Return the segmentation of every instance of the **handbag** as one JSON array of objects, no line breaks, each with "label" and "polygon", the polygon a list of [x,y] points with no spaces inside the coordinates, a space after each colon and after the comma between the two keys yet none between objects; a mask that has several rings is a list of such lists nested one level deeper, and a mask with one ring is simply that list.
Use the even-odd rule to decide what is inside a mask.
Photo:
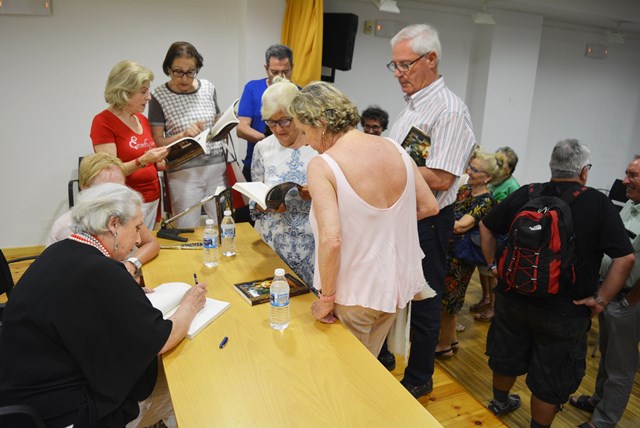
[{"label": "handbag", "polygon": [[[238,182],[247,182],[242,172],[242,169],[239,163],[232,137],[229,135],[223,142],[223,147],[225,152],[227,179],[227,186],[231,187]],[[232,203],[234,209],[238,209],[248,205],[249,199],[239,192],[235,190],[232,190]]]},{"label": "handbag", "polygon": [[453,253],[454,257],[474,266],[488,266],[484,258],[480,245],[480,233],[478,228],[475,228],[462,235],[460,238],[455,240]]}]

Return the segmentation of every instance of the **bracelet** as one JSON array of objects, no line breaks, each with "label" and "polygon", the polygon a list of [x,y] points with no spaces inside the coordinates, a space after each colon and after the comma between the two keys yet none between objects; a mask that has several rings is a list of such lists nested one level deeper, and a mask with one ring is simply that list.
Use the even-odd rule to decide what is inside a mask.
[{"label": "bracelet", "polygon": [[596,292],[593,297],[596,303],[603,308],[605,308],[607,305],[607,303],[603,301],[597,293],[598,292]]},{"label": "bracelet", "polygon": [[142,164],[139,159],[140,158],[136,158],[135,161],[135,165],[140,168],[143,168],[147,165],[142,165]]},{"label": "bracelet", "polygon": [[335,300],[335,293],[329,296],[322,294],[322,291],[320,294],[320,300],[326,302],[334,302]]},{"label": "bracelet", "polygon": [[492,271],[495,269],[497,269],[497,265],[495,262],[493,263],[492,264],[488,266],[488,270],[491,272]]}]

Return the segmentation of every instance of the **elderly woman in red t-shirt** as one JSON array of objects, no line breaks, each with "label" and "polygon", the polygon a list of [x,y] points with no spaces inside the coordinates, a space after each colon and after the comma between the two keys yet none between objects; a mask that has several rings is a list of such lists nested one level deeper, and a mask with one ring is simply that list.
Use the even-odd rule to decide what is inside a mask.
[{"label": "elderly woman in red t-shirt", "polygon": [[145,225],[152,231],[156,221],[160,197],[160,185],[156,171],[165,169],[164,161],[168,152],[167,148],[157,148],[153,138],[148,120],[142,113],[151,97],[150,92],[150,84],[154,77],[152,72],[145,67],[134,62],[124,60],[115,65],[109,74],[104,95],[109,107],[94,117],[91,129],[91,137],[95,152],[107,152],[115,155],[124,162],[127,185],[143,195],[144,203],[142,208]]}]

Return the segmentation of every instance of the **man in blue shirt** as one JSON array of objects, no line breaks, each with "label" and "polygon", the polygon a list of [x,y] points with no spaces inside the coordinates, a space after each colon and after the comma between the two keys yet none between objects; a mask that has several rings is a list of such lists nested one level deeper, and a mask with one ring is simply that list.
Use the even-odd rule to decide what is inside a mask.
[{"label": "man in blue shirt", "polygon": [[243,161],[243,174],[248,181],[252,181],[251,176],[251,165],[254,147],[257,142],[265,138],[265,124],[262,119],[261,112],[261,99],[264,92],[276,76],[283,76],[290,81],[293,67],[293,54],[290,48],[284,45],[276,44],[271,46],[266,50],[265,57],[265,69],[267,73],[267,79],[252,80],[246,84],[240,101],[238,111],[239,123],[237,127],[237,136],[247,141],[247,150],[245,158]]}]

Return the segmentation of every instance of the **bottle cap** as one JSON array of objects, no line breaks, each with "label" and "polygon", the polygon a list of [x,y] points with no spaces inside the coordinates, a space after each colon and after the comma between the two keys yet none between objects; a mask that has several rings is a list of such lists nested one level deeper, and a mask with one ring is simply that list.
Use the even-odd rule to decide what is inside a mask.
[{"label": "bottle cap", "polygon": [[276,269],[275,270],[275,276],[284,276],[285,274],[285,270],[282,268],[278,268]]},{"label": "bottle cap", "polygon": [[205,223],[207,224],[205,225],[212,225],[214,224],[214,220],[212,219],[206,219]]},{"label": "bottle cap", "polygon": [[225,210],[224,213],[225,216],[231,216],[232,214],[230,210]]}]

